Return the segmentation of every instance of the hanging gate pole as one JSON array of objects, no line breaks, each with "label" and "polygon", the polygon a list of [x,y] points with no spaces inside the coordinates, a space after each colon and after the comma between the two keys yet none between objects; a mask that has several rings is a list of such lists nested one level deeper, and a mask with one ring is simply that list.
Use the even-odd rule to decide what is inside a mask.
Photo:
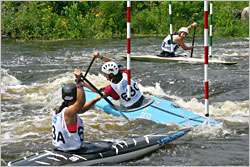
[{"label": "hanging gate pole", "polygon": [[205,76],[204,74],[205,81],[204,79],[205,93],[205,114],[206,112],[205,116],[208,117],[209,117],[209,107],[208,100],[209,96],[208,91],[209,87],[208,89],[209,84],[208,83],[208,1],[204,1],[204,57],[205,61],[204,66],[204,70]]},{"label": "hanging gate pole", "polygon": [[131,30],[130,17],[130,12],[131,2],[129,1],[127,1],[127,72],[126,70],[127,76],[127,98],[130,99],[131,97],[131,88],[130,83],[131,85],[130,78],[131,78],[130,67],[131,63],[129,62],[131,61],[130,58],[130,48],[131,50],[130,43],[130,34]]}]

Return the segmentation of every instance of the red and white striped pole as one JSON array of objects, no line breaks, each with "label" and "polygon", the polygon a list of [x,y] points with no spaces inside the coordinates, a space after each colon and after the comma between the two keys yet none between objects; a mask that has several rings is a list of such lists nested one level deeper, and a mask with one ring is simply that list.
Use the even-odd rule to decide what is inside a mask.
[{"label": "red and white striped pole", "polygon": [[129,1],[127,1],[127,96],[129,100],[131,97],[131,88],[130,83],[131,85],[130,78],[130,63],[131,65],[130,60],[130,47],[131,49],[130,44],[130,34],[131,30],[130,32],[131,27],[130,22],[130,12],[131,2]]},{"label": "red and white striped pole", "polygon": [[208,80],[208,1],[204,1],[204,57],[205,61],[204,66],[204,70],[205,76],[204,74],[205,81],[204,79],[205,91],[205,114],[206,112],[205,116],[208,117],[209,117],[209,107],[208,100],[209,96],[208,92],[209,90],[208,85],[209,87]]}]

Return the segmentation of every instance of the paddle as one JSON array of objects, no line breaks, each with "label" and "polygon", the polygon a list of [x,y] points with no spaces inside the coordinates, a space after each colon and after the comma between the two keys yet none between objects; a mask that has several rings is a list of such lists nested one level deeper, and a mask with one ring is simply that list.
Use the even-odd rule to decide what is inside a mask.
[{"label": "paddle", "polygon": [[85,71],[84,79],[86,77],[94,61],[96,57],[93,57],[93,58],[86,72]]},{"label": "paddle", "polygon": [[[194,27],[193,38],[192,42],[192,46],[194,46],[195,35],[196,27]],[[193,53],[193,49],[195,48],[192,48],[191,52],[191,56],[189,57],[192,57]]]},{"label": "paddle", "polygon": [[[114,108],[121,113],[122,116],[129,121],[130,121],[116,106],[106,97],[103,98]],[[86,81],[97,93],[103,97],[103,95],[91,82],[84,77],[81,78]]]},{"label": "paddle", "polygon": [[[194,46],[195,35],[196,27],[194,27],[193,38],[192,42],[192,46]],[[198,13],[194,13],[193,15],[193,19],[196,23],[197,19],[197,18],[199,14]],[[194,56],[193,55],[193,51],[194,47],[191,51],[191,56],[190,57]],[[200,9],[201,11],[201,8]]]}]

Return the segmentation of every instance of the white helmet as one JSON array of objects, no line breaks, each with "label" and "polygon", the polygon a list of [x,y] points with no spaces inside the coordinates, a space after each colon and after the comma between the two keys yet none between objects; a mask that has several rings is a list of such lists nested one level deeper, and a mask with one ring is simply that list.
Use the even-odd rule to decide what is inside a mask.
[{"label": "white helmet", "polygon": [[189,31],[188,28],[184,27],[181,27],[179,30],[179,32],[186,32],[188,35]]},{"label": "white helmet", "polygon": [[106,62],[102,67],[102,72],[103,72],[107,74],[111,74],[112,73],[115,75],[117,75],[119,71],[118,65],[114,62]]}]

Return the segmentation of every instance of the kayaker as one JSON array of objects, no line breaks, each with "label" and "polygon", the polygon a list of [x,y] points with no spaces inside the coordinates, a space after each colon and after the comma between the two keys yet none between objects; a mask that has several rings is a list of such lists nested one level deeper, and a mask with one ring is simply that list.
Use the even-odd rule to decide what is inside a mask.
[{"label": "kayaker", "polygon": [[187,27],[181,27],[178,32],[174,32],[173,35],[173,52],[171,52],[171,36],[169,35],[164,39],[161,46],[162,50],[162,52],[158,55],[156,56],[165,57],[175,57],[178,55],[175,55],[176,50],[181,46],[184,50],[190,50],[196,47],[192,46],[189,46],[189,47],[184,44],[183,39],[184,38],[188,35],[189,31],[192,27],[196,27],[198,24],[195,22],[193,23]]},{"label": "kayaker", "polygon": [[57,109],[52,118],[52,134],[53,138],[52,143],[58,150],[66,151],[70,151],[79,149],[83,147],[84,135],[84,127],[83,122],[79,115],[85,112],[98,101],[102,98],[100,95],[88,102],[86,102],[85,93],[82,85],[84,85],[81,79],[82,73],[79,69],[75,69],[74,73],[76,78],[76,83],[70,83],[62,85],[62,99],[64,100],[61,106]]},{"label": "kayaker", "polygon": [[[121,66],[116,64],[117,63],[113,62],[108,58],[99,54],[99,52],[95,52],[93,55],[94,57],[99,58],[105,62],[102,67],[102,71],[107,80],[113,82],[109,85],[105,87],[100,89],[101,93],[102,91],[105,97],[109,96],[113,98],[115,100],[119,100],[120,104],[124,107],[128,109],[136,108],[140,106],[141,106],[142,103],[144,98],[143,94],[140,90],[137,84],[131,79],[131,97],[129,100],[127,97],[127,75],[124,71],[126,70],[121,69],[120,70]],[[84,85],[93,91],[96,92],[94,89],[87,85]]]}]

